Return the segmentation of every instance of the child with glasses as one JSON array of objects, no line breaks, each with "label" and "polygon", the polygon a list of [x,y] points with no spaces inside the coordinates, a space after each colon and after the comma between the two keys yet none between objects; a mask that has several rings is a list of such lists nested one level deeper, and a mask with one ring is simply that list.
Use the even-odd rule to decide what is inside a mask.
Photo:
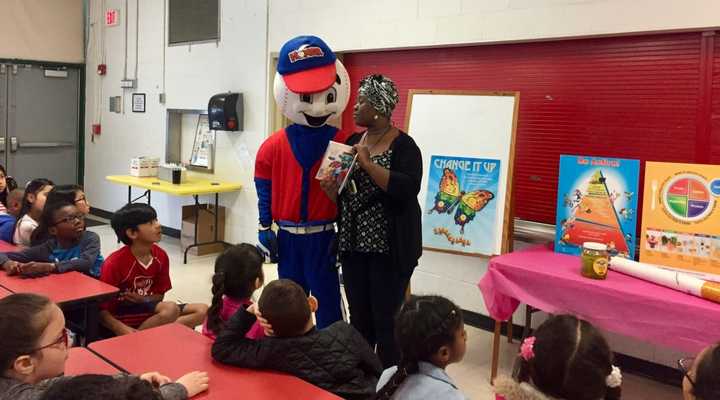
[{"label": "child with glasses", "polygon": [[85,230],[84,216],[74,204],[61,201],[52,204],[48,204],[41,215],[38,229],[47,231],[49,236],[48,240],[41,244],[16,252],[0,254],[0,264],[9,275],[18,274],[31,277],[44,275],[52,273],[62,273],[70,271],[78,271],[95,278],[99,278],[103,261],[99,236],[93,232]]},{"label": "child with glasses", "polygon": [[684,400],[711,400],[720,399],[720,366],[720,345],[715,344],[709,346],[704,349],[694,358],[686,358],[678,361],[680,369],[684,376],[682,386]]},{"label": "child with glasses", "polygon": [[[58,185],[53,187],[48,193],[45,202],[47,208],[52,205],[59,202],[65,202],[73,204],[83,216],[87,216],[90,212],[90,205],[84,192],[81,186],[72,184],[74,185]],[[35,245],[42,244],[50,238],[47,226],[40,225],[32,232],[31,239],[31,245]]]},{"label": "child with glasses", "polygon": [[[33,400],[40,399],[46,391],[74,379],[63,375],[68,355],[69,342],[63,314],[59,307],[45,297],[33,294],[14,294],[0,300],[0,373],[0,400]],[[143,374],[139,378],[154,386],[159,386],[159,391],[163,399],[186,399],[208,389],[208,375],[203,372],[193,372],[179,378],[174,384],[166,377],[156,373]],[[120,382],[130,377],[122,374],[113,377]]]}]

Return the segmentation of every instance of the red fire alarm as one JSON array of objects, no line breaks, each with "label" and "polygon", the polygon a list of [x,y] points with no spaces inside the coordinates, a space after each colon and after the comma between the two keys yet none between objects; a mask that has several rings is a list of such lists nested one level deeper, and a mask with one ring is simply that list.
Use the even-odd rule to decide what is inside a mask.
[{"label": "red fire alarm", "polygon": [[107,71],[107,67],[106,64],[99,64],[97,67],[97,74],[100,75],[105,75]]},{"label": "red fire alarm", "polygon": [[108,9],[105,13],[105,25],[108,26],[114,26],[118,25],[119,21],[119,10],[117,9]]},{"label": "red fire alarm", "polygon": [[99,124],[92,124],[92,134],[95,135],[100,135],[101,133],[101,125]]}]

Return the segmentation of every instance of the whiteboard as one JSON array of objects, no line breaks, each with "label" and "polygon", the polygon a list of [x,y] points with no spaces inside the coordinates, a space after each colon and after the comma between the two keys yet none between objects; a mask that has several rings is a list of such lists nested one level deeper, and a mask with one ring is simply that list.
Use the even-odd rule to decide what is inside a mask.
[{"label": "whiteboard", "polygon": [[[500,160],[500,171],[496,193],[495,220],[498,226],[494,233],[494,246],[486,253],[473,254],[488,256],[504,253],[511,250],[511,240],[512,224],[511,217],[512,181],[515,135],[519,97],[518,92],[483,92],[460,91],[410,90],[405,124],[408,131],[420,148],[423,158],[423,181],[418,199],[423,209],[423,224],[428,217],[428,212],[425,208],[428,192],[428,174],[430,170],[430,160],[433,155],[462,157]],[[463,250],[454,251],[425,247],[429,249],[464,254]],[[422,235],[427,236],[425,226]]]}]

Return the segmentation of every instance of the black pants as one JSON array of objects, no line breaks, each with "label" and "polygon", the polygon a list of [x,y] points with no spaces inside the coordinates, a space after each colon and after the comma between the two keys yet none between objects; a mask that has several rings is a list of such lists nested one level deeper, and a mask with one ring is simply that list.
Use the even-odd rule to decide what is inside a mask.
[{"label": "black pants", "polygon": [[395,365],[399,362],[399,353],[394,338],[394,319],[404,300],[404,295],[410,279],[410,274],[402,273],[400,267],[392,264],[390,257],[384,254],[350,252],[341,254],[343,280],[349,304],[350,322],[365,338],[372,348],[377,347],[377,353],[385,368]]}]

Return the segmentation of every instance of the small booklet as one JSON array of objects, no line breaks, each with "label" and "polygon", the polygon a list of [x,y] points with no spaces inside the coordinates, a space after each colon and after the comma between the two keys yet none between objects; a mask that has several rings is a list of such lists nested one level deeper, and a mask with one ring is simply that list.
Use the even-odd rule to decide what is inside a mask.
[{"label": "small booklet", "polygon": [[348,180],[348,176],[354,165],[356,160],[356,154],[352,146],[346,145],[338,142],[330,141],[315,179],[322,180],[329,178],[335,179],[339,186],[338,193],[342,192]]}]

